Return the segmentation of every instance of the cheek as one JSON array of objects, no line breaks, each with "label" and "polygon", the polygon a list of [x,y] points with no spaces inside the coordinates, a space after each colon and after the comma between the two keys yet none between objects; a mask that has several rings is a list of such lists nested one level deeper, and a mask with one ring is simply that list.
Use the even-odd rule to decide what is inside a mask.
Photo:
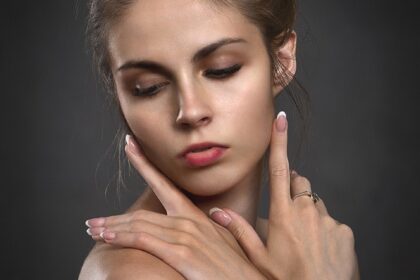
[{"label": "cheek", "polygon": [[121,102],[122,110],[129,126],[133,133],[137,141],[149,158],[154,162],[154,159],[162,157],[162,153],[166,153],[165,148],[168,146],[165,139],[171,139],[173,135],[169,135],[170,128],[165,126],[168,122],[166,121],[167,117],[166,110],[161,110],[155,107],[151,108],[143,103],[135,103],[130,104]]},{"label": "cheek", "polygon": [[232,125],[235,131],[235,137],[238,144],[247,154],[242,156],[246,157],[248,153],[263,154],[269,144],[271,137],[271,131],[274,114],[274,107],[273,98],[271,92],[270,82],[268,74],[264,74],[264,71],[260,71],[260,75],[253,75],[243,80],[248,81],[239,86],[235,91],[239,93],[239,97],[235,98],[235,102],[231,102],[231,111]]},{"label": "cheek", "polygon": [[[238,132],[237,135],[238,139],[244,139],[239,144],[241,149],[245,152],[241,155],[245,160],[248,156],[253,161],[258,160],[262,157],[270,142],[273,118],[273,108],[269,98],[266,100],[258,99],[251,103],[248,109],[241,117],[236,120]],[[261,92],[257,92],[257,94],[264,94]]]},{"label": "cheek", "polygon": [[143,151],[152,164],[157,167],[165,174],[172,179],[176,178],[172,175],[180,173],[177,167],[176,162],[173,161],[178,151],[174,144],[174,137],[176,137],[173,133],[169,124],[169,115],[152,113],[152,112],[147,113],[143,113],[134,115],[127,119],[134,134]]},{"label": "cheek", "polygon": [[163,127],[168,123],[166,120],[171,112],[168,112],[168,104],[145,102],[140,102],[127,96],[122,91],[117,84],[118,96],[122,111],[126,119],[129,126],[138,142],[146,154],[151,159],[160,157],[163,151],[162,147],[167,147],[165,140],[171,138],[171,135],[166,135],[169,131],[169,127],[165,129]]},{"label": "cheek", "polygon": [[168,134],[169,128],[164,129],[165,123],[163,120],[164,116],[160,114],[141,112],[143,113],[136,113],[128,115],[127,120],[138,142],[141,146],[146,154],[152,158],[158,157],[160,154],[165,152],[165,147],[167,147],[167,139],[173,138]]}]

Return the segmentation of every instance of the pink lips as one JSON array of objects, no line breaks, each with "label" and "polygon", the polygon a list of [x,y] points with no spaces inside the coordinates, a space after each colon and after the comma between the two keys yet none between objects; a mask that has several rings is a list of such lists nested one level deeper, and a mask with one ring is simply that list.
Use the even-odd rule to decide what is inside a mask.
[{"label": "pink lips", "polygon": [[214,163],[223,156],[228,147],[219,144],[206,142],[207,143],[201,143],[195,144],[190,146],[180,154],[181,158],[185,159],[187,164],[192,167],[199,167],[206,166],[210,165]]}]

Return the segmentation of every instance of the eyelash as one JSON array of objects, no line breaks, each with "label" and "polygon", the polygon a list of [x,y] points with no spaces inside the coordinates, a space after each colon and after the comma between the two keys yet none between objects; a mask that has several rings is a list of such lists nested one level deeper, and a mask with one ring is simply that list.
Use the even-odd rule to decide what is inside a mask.
[{"label": "eyelash", "polygon": [[[212,78],[221,80],[227,78],[237,72],[241,69],[242,65],[236,64],[229,67],[221,69],[210,69],[205,71],[204,74],[205,75]],[[152,86],[144,89],[140,89],[140,88],[136,86],[134,90],[134,96],[145,97],[152,97],[158,93],[161,88],[169,84],[170,83],[166,81],[166,82],[159,83]]]},{"label": "eyelash", "polygon": [[137,86],[135,87],[133,96],[147,97],[151,97],[158,93],[159,89],[169,84],[169,82],[161,82],[163,83],[159,83],[147,88],[143,89],[142,89]]},{"label": "eyelash", "polygon": [[238,64],[236,64],[227,68],[221,69],[217,69],[211,70],[213,69],[207,70],[203,73],[208,76],[212,76],[218,79],[222,79],[227,77],[233,74],[238,71],[239,71],[242,66]]}]

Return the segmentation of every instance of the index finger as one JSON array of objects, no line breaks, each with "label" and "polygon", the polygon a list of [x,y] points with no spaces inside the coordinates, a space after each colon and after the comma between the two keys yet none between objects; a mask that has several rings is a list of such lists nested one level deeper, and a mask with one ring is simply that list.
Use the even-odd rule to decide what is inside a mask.
[{"label": "index finger", "polygon": [[172,182],[158,170],[155,167],[146,157],[131,135],[127,135],[126,140],[127,144],[125,149],[130,161],[139,172],[153,191],[164,207],[168,216],[176,216],[191,217],[199,215],[205,215],[175,186],[174,186]]},{"label": "index finger", "polygon": [[289,205],[291,203],[290,188],[290,178],[289,163],[287,155],[287,136],[288,124],[285,112],[281,111],[274,122],[272,129],[272,136],[270,148],[269,164],[270,178],[270,217],[281,211],[282,207]]}]

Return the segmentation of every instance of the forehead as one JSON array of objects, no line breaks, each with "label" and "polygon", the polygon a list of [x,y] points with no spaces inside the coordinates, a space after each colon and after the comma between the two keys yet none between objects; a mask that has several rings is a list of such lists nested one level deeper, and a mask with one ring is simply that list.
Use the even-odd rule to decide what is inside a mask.
[{"label": "forehead", "polygon": [[247,19],[235,8],[222,5],[214,6],[203,0],[138,0],[129,8],[123,16],[110,30],[109,44],[113,65],[128,59],[139,58],[164,60],[168,62],[176,56],[177,59],[190,59],[192,53],[203,46],[227,37],[242,38],[254,44],[262,44],[258,28]]}]

